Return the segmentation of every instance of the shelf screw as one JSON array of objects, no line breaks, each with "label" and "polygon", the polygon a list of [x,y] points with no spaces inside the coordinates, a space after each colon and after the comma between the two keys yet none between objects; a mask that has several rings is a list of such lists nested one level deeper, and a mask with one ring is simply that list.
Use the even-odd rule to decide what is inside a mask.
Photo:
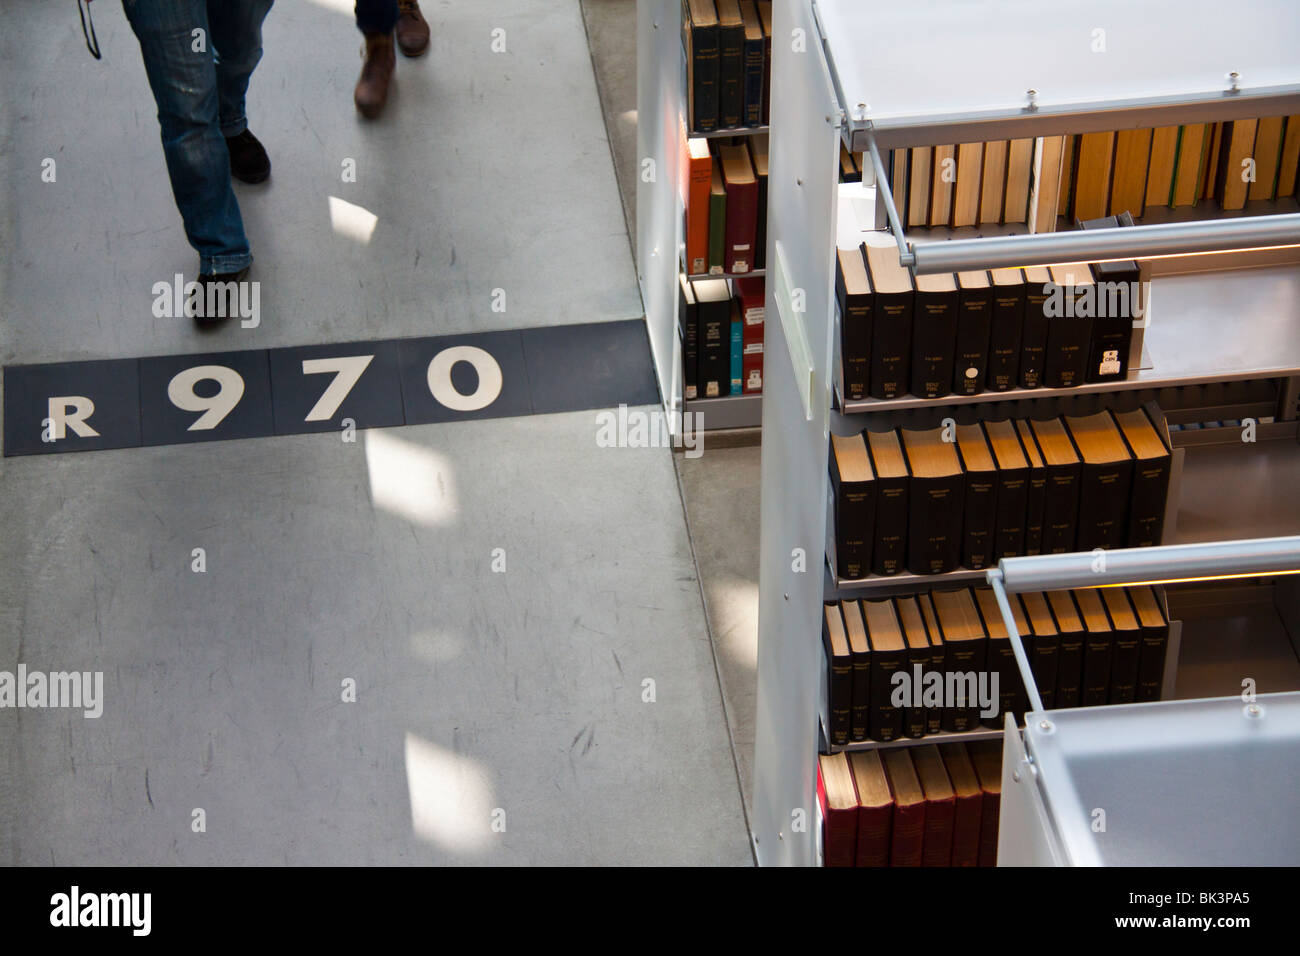
[{"label": "shelf screw", "polygon": [[1225,77],[1229,84],[1228,91],[1235,93],[1239,91],[1240,72],[1234,70],[1227,73]]},{"label": "shelf screw", "polygon": [[1038,107],[1037,104],[1037,98],[1038,94],[1036,89],[1030,89],[1026,91],[1027,103],[1027,109],[1031,111],[1036,111]]},{"label": "shelf screw", "polygon": [[1053,724],[1047,719],[1040,721],[1039,725],[1039,729],[1044,732],[1051,732],[1053,729]]},{"label": "shelf screw", "polygon": [[854,112],[854,119],[860,121],[865,121],[869,109],[869,105],[863,102],[858,103]]},{"label": "shelf screw", "polygon": [[1263,717],[1264,713],[1264,708],[1257,703],[1250,703],[1243,709],[1246,717],[1252,719],[1259,719]]},{"label": "shelf screw", "polygon": [[778,834],[778,839],[782,841],[783,841],[783,831],[779,831]]},{"label": "shelf screw", "polygon": [[784,598],[787,602],[789,599],[789,594],[787,593],[784,594]]},{"label": "shelf screw", "polygon": [[1017,770],[1013,772],[1013,781],[1017,783],[1021,781],[1021,773]]}]

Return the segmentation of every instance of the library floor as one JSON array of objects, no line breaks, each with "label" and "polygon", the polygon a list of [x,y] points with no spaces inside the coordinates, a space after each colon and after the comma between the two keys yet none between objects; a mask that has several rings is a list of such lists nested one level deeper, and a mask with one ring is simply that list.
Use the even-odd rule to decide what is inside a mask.
[{"label": "library floor", "polygon": [[[751,864],[740,778],[748,782],[749,744],[730,740],[727,717],[752,700],[752,650],[723,629],[714,658],[675,465],[669,450],[599,448],[594,411],[368,430],[352,445],[318,434],[0,459],[0,669],[103,671],[104,714],[0,708],[0,864]],[[636,319],[642,310],[586,34],[630,45],[630,0],[589,1],[587,30],[578,0],[426,0],[434,40],[427,58],[398,62],[396,94],[380,122],[361,124],[350,101],[360,47],[348,0],[282,1],[272,10],[250,96],[251,122],[275,163],[270,183],[237,189],[264,290],[261,326],[198,335],[186,320],[150,316],[152,283],[195,268],[171,198],[139,51],[118,5],[93,5],[104,61],[91,61],[69,6],[19,0],[0,9],[0,63],[6,92],[0,149],[12,164],[0,193],[0,360],[4,365],[219,351]],[[746,560],[709,533],[729,522],[752,529],[756,505],[684,470],[700,566]],[[733,476],[756,466],[756,449],[719,449],[700,460]],[[751,583],[737,565],[735,586],[705,584],[710,611],[743,602]],[[44,158],[56,159],[57,181],[38,184]],[[489,48],[495,28],[505,29],[506,53]],[[494,289],[507,290],[507,311],[492,310]],[[341,182],[340,167],[352,159],[358,181]],[[191,554],[202,547],[207,570],[194,573]]]}]

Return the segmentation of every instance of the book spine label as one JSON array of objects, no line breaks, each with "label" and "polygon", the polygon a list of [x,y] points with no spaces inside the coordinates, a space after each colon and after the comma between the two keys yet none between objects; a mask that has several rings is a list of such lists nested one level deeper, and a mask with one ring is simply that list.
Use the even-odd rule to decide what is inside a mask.
[{"label": "book spine label", "polygon": [[1044,308],[1050,291],[1039,285],[1031,285],[1027,287],[1022,332],[1019,378],[1021,388],[1037,388],[1043,384],[1043,370],[1048,337],[1049,320]]},{"label": "book spine label", "polygon": [[962,555],[962,565],[970,569],[980,569],[986,567],[991,561],[994,543],[996,504],[996,471],[968,471],[965,476],[966,497],[964,511],[964,525]]},{"label": "book spine label", "polygon": [[1131,462],[1126,461],[1121,463],[1083,466],[1079,495],[1079,521],[1076,549],[1080,551],[1091,551],[1096,548],[1111,549],[1123,547],[1126,540],[1126,520],[1130,505],[1132,478]]},{"label": "book spine label", "polygon": [[891,399],[903,395],[909,387],[912,327],[912,292],[896,295],[873,294],[874,309],[870,355],[870,396],[877,399]]},{"label": "book spine label", "polygon": [[1153,461],[1139,461],[1135,462],[1127,536],[1128,547],[1147,547],[1161,544],[1169,478],[1169,456]]},{"label": "book spine label", "polygon": [[1052,466],[1047,469],[1047,486],[1045,495],[1042,540],[1042,554],[1074,552],[1077,523],[1079,495],[1079,468],[1077,464],[1069,466]]},{"label": "book spine label", "polygon": [[1029,473],[1027,469],[1004,469],[998,471],[998,482],[996,491],[995,532],[993,560],[1025,554],[1025,523],[1028,505]]},{"label": "book spine label", "polygon": [[910,389],[914,396],[926,398],[935,398],[950,394],[952,389],[957,320],[957,293],[923,293],[917,292],[914,300]]},{"label": "book spine label", "polygon": [[909,491],[907,479],[881,479],[877,478],[877,499],[871,567],[874,574],[891,575],[900,573],[903,569],[907,532]]},{"label": "book spine label", "polygon": [[910,514],[908,526],[908,569],[915,574],[931,574],[944,573],[955,569],[960,561],[964,497],[964,475],[933,479],[913,478],[910,494]]},{"label": "book spine label", "polygon": [[1113,704],[1131,703],[1135,701],[1138,677],[1140,646],[1140,631],[1135,629],[1130,631],[1120,631],[1115,633],[1111,652],[1111,670],[1110,674],[1108,703]]},{"label": "book spine label", "polygon": [[952,390],[958,394],[969,395],[977,394],[985,389],[989,365],[989,350],[993,307],[991,290],[971,290],[960,293],[956,337]]},{"label": "book spine label", "polygon": [[744,26],[719,27],[719,95],[718,118],[719,128],[730,128],[742,125],[744,106]]},{"label": "book spine label", "polygon": [[1019,373],[1025,302],[1025,287],[1019,286],[1011,290],[1000,287],[994,292],[989,345],[989,367],[986,381],[989,390],[1004,391],[1016,388],[1019,383]]},{"label": "book spine label", "polygon": [[1094,317],[1088,360],[1084,376],[1086,382],[1099,382],[1121,380],[1127,377],[1133,330],[1133,303],[1129,297],[1136,294],[1138,275],[1125,273],[1098,284],[1098,307]]}]

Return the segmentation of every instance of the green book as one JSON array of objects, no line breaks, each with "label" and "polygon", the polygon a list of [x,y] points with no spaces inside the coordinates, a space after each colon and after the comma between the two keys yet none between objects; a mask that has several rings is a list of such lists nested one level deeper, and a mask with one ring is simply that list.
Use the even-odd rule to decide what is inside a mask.
[{"label": "green book", "polygon": [[708,270],[711,275],[724,273],[726,225],[726,191],[719,160],[715,157],[713,161],[712,181],[710,197],[709,216]]}]

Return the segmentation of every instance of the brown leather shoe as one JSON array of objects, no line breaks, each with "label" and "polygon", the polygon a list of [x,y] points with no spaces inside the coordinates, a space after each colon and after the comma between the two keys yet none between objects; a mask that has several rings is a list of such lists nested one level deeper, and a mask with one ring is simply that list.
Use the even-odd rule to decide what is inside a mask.
[{"label": "brown leather shoe", "polygon": [[364,60],[360,76],[354,92],[354,100],[357,108],[362,115],[370,119],[378,117],[384,109],[395,64],[394,42],[391,34],[373,35],[367,33],[365,37]]},{"label": "brown leather shoe", "polygon": [[427,51],[430,38],[430,29],[420,10],[417,0],[398,0],[399,16],[396,26],[397,43],[402,53],[408,57],[416,57]]}]

